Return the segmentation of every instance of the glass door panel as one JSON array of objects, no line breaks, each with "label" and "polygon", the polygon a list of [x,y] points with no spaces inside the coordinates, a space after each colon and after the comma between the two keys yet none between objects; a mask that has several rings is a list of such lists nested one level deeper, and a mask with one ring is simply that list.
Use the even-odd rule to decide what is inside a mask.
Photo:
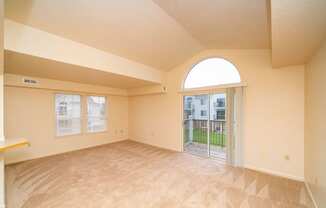
[{"label": "glass door panel", "polygon": [[209,121],[208,123],[209,115],[209,95],[192,95],[190,96],[184,96],[184,151],[188,152],[192,154],[203,156],[208,156],[208,127]]},{"label": "glass door panel", "polygon": [[209,153],[210,157],[224,161],[226,160],[226,148],[227,144],[226,129],[227,112],[226,105],[227,107],[226,101],[227,101],[226,97],[226,93],[219,93],[217,94],[211,94],[210,97],[210,114],[209,143]]}]

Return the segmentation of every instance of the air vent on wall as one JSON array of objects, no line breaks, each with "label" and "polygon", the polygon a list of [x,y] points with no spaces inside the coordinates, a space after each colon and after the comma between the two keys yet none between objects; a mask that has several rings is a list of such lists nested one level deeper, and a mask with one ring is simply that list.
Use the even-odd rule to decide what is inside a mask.
[{"label": "air vent on wall", "polygon": [[38,84],[38,81],[34,79],[27,78],[23,78],[23,83],[25,84],[34,85]]}]

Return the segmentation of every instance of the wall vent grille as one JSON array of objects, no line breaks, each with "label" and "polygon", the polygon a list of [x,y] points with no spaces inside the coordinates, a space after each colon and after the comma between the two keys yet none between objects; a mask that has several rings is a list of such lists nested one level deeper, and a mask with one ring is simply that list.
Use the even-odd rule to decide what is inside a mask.
[{"label": "wall vent grille", "polygon": [[34,85],[38,84],[38,81],[34,79],[27,78],[23,78],[23,83],[25,84]]}]

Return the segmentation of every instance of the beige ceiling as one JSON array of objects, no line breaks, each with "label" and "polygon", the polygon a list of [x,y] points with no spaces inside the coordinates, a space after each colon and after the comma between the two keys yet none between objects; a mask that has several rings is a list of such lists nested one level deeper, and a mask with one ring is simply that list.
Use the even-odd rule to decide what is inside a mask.
[{"label": "beige ceiling", "polygon": [[24,54],[14,52],[6,50],[5,53],[5,59],[4,63],[5,73],[18,74],[28,76],[38,77],[65,81],[69,81],[88,84],[100,85],[119,88],[125,89],[139,87],[154,84],[154,83],[129,77],[101,71],[78,66],[54,61]]},{"label": "beige ceiling", "polygon": [[265,0],[181,0],[152,0],[155,2],[172,17],[178,21],[182,25],[198,40],[207,48],[238,49],[264,49],[269,48],[270,42],[270,37],[269,7],[270,6],[269,1]]},{"label": "beige ceiling", "polygon": [[204,0],[66,0],[5,0],[5,17],[13,20],[104,51],[162,70],[167,71],[180,64],[190,57],[206,49],[259,49],[272,48],[273,65],[278,67],[305,63],[318,47],[326,32],[326,0]]},{"label": "beige ceiling", "polygon": [[283,66],[305,64],[320,46],[322,41],[326,38],[326,0],[272,0],[271,4],[272,18],[271,17],[272,25],[272,57],[274,66],[279,67]]},{"label": "beige ceiling", "polygon": [[193,38],[172,18],[150,0],[137,0],[135,1],[125,0],[21,0],[5,0],[5,14],[6,18],[70,39],[93,47],[99,49],[163,70],[167,70],[199,52],[203,47]]},{"label": "beige ceiling", "polygon": [[139,0],[133,1],[125,0],[18,0],[5,0],[5,16],[10,19],[90,46],[163,70],[169,70],[174,66],[180,64],[190,57],[206,48],[235,48],[240,49],[269,48],[269,38],[266,0],[251,0],[249,4],[247,0],[225,0],[221,1],[213,0]]}]

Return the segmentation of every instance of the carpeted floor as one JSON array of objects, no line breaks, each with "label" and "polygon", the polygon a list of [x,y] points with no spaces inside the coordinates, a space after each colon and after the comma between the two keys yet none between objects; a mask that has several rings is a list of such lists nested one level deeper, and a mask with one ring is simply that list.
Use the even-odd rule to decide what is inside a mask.
[{"label": "carpeted floor", "polygon": [[177,153],[130,141],[126,141],[63,154],[6,166],[6,183],[8,208],[28,207],[37,208],[47,207],[80,208],[88,207],[101,208],[145,208],[149,207],[162,208],[186,207],[200,208],[205,207],[224,208],[300,208],[313,207],[302,183],[249,170],[229,167],[206,158],[202,158],[183,153]]}]

